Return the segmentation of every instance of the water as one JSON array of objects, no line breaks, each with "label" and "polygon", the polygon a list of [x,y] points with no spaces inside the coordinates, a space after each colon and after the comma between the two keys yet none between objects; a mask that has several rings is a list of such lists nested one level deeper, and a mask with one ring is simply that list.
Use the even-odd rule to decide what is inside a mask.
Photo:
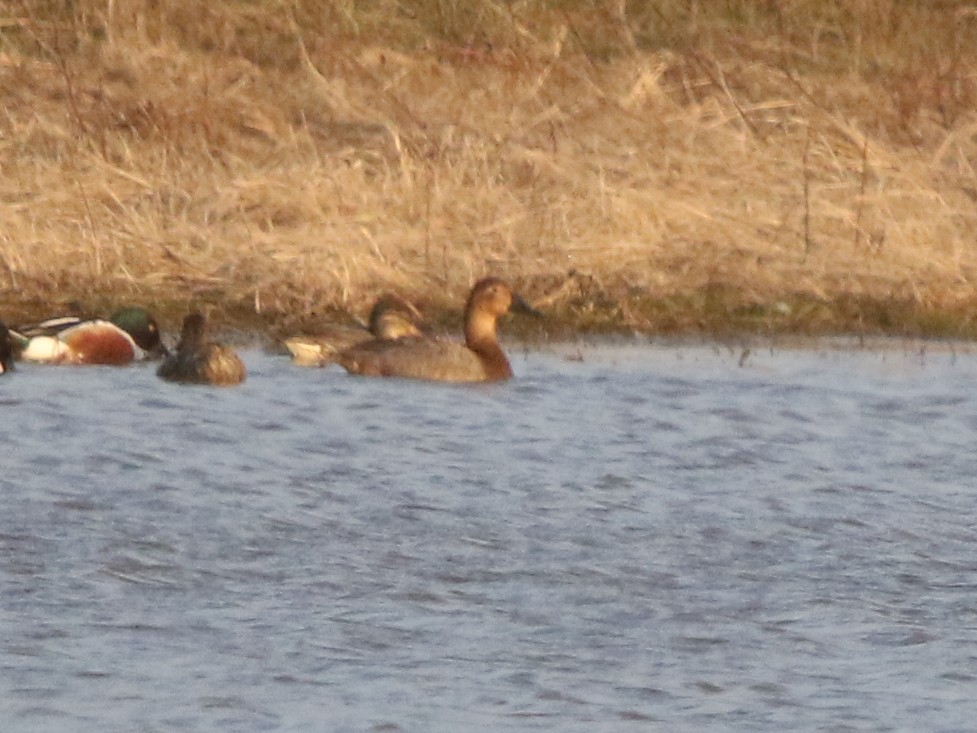
[{"label": "water", "polygon": [[977,354],[889,345],[876,350],[786,349],[741,353],[703,345],[589,348],[514,355],[517,380],[504,385],[464,387],[349,378],[340,371],[295,369],[282,357],[246,350],[250,379],[243,387],[225,390],[162,384],[150,368],[23,368],[0,382],[3,448],[0,464],[0,726],[3,731],[674,731],[971,731],[977,706]]}]

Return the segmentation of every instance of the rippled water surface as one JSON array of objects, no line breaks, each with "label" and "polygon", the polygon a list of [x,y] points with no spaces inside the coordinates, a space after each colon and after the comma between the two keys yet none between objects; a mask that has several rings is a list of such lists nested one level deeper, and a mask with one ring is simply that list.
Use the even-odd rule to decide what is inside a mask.
[{"label": "rippled water surface", "polygon": [[977,722],[977,355],[891,345],[875,350],[757,350],[747,355],[707,346],[586,347],[514,355],[517,379],[505,385],[464,387],[350,378],[340,371],[296,369],[283,357],[245,350],[250,379],[242,388],[224,390],[162,384],[150,365],[124,369],[24,367],[0,382],[0,719],[3,731],[562,731],[973,731]]}]

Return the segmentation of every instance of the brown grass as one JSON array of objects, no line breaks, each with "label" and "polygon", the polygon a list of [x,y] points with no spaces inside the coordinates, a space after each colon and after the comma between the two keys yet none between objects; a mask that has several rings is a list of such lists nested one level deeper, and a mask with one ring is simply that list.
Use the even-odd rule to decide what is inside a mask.
[{"label": "brown grass", "polygon": [[821,0],[630,3],[625,0],[372,0],[226,0],[15,0],[0,7],[0,310],[7,320],[50,314],[73,300],[96,312],[124,300],[160,309],[171,328],[188,305],[210,305],[229,322],[264,326],[275,332],[312,327],[325,313],[362,312],[380,290],[396,290],[434,311],[456,310],[472,280],[488,272],[509,278],[576,328],[631,328],[648,332],[723,328],[827,330],[850,329],[971,335],[977,260],[977,11],[962,1]]}]

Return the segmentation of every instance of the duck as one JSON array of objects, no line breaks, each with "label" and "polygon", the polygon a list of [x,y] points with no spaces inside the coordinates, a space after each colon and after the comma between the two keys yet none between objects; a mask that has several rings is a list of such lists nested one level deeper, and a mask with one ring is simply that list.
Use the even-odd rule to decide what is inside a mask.
[{"label": "duck", "polygon": [[380,297],[373,306],[369,315],[367,327],[335,325],[318,335],[289,337],[284,344],[291,354],[293,363],[299,366],[321,367],[335,362],[339,353],[348,348],[369,341],[373,338],[381,340],[393,340],[424,335],[418,326],[421,320],[421,314],[413,304],[401,297],[389,293]]},{"label": "duck", "polygon": [[0,374],[5,374],[13,369],[13,350],[8,327],[0,320]]},{"label": "duck", "polygon": [[114,312],[108,319],[61,316],[10,330],[10,339],[19,359],[26,361],[54,364],[95,364],[120,366],[136,361],[164,356],[167,352],[160,338],[160,329],[154,317],[144,307],[126,306]]},{"label": "duck", "polygon": [[506,282],[496,277],[487,277],[476,282],[469,293],[464,312],[464,343],[421,336],[416,336],[390,340],[377,339],[345,349],[338,356],[338,361],[350,374],[380,377],[392,377],[451,382],[490,382],[507,380],[513,376],[511,366],[497,339],[497,319],[508,312],[519,312],[538,317],[543,316],[511,289]]},{"label": "duck", "polygon": [[206,339],[206,317],[198,311],[192,311],[184,318],[179,342],[174,353],[170,354],[158,368],[157,375],[164,380],[185,383],[225,386],[235,385],[244,381],[246,377],[245,366],[235,351],[231,348]]}]

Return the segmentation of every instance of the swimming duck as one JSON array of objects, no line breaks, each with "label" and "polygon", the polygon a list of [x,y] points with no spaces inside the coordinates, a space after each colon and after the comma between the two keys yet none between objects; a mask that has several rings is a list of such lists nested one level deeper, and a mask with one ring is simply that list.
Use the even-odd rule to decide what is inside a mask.
[{"label": "swimming duck", "polygon": [[340,352],[355,345],[369,341],[372,337],[383,340],[393,340],[410,336],[421,336],[422,332],[417,326],[421,319],[421,314],[411,303],[393,294],[386,294],[377,300],[370,312],[367,328],[336,325],[317,335],[292,337],[283,342],[291,353],[293,363],[300,366],[323,366],[335,362]]},{"label": "swimming duck", "polygon": [[124,365],[137,360],[165,355],[166,350],[161,341],[158,324],[145,308],[130,306],[116,311],[107,320],[99,318],[85,319],[74,316],[63,316],[10,330],[10,338],[20,359],[28,361],[61,364],[87,364]]},{"label": "swimming duck", "polygon": [[232,348],[205,340],[206,332],[206,320],[202,313],[193,311],[184,318],[180,339],[175,352],[169,355],[158,368],[157,373],[159,377],[169,381],[223,386],[239,384],[246,379],[246,370],[243,363]]},{"label": "swimming duck", "polygon": [[8,327],[0,320],[0,375],[13,369],[13,356]]},{"label": "swimming duck", "polygon": [[409,337],[392,341],[378,339],[346,349],[338,357],[339,363],[350,373],[359,375],[397,377],[456,382],[504,381],[512,376],[511,367],[497,340],[496,327],[498,318],[510,311],[542,316],[539,312],[533,309],[502,280],[490,276],[474,284],[466,304],[464,316],[465,344],[424,337]]}]

